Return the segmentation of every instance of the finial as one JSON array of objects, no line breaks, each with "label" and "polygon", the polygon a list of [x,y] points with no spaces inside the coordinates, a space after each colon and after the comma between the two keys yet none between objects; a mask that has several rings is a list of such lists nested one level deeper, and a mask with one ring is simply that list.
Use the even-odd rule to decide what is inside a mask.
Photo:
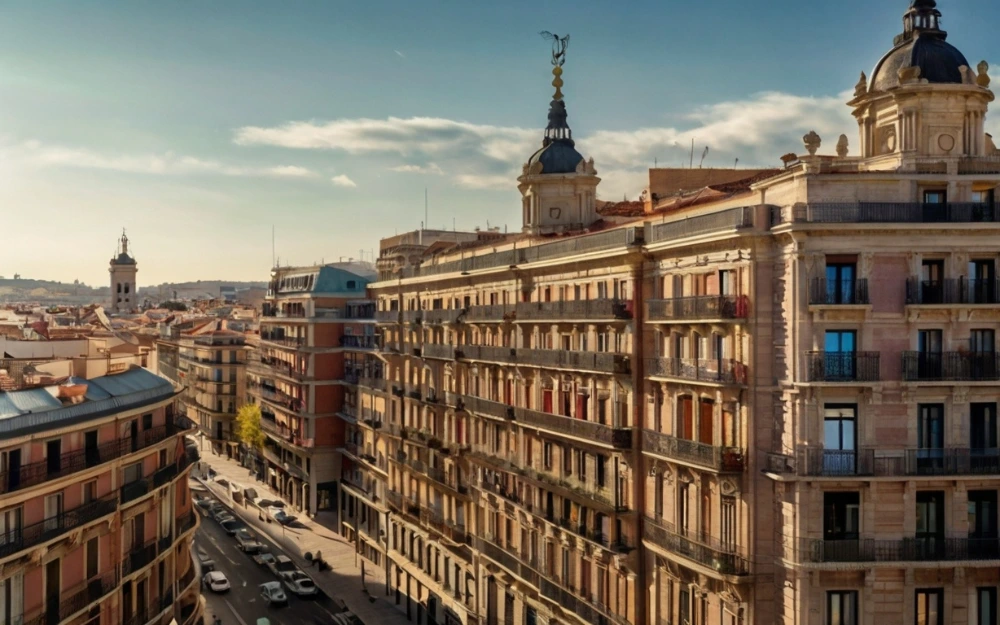
[{"label": "finial", "polygon": [[848,138],[845,134],[841,134],[839,138],[836,149],[838,157],[843,158],[847,157],[849,152],[849,145]]},{"label": "finial", "polygon": [[854,93],[855,97],[859,97],[863,96],[867,94],[867,77],[864,71],[862,71],[858,83],[856,84]]},{"label": "finial", "polygon": [[564,83],[561,77],[562,73],[562,67],[565,62],[566,51],[570,38],[569,34],[561,38],[557,35],[543,30],[540,35],[547,40],[552,42],[552,61],[553,69],[552,71],[554,78],[551,84],[555,87],[554,100],[562,100],[563,96],[561,89]]},{"label": "finial", "polygon": [[817,151],[821,145],[821,138],[815,131],[811,131],[803,137],[803,141],[806,148],[811,156],[816,154]]},{"label": "finial", "polygon": [[981,87],[988,88],[991,81],[989,74],[988,76],[989,64],[984,60],[977,65],[978,74],[976,77],[976,84]]}]

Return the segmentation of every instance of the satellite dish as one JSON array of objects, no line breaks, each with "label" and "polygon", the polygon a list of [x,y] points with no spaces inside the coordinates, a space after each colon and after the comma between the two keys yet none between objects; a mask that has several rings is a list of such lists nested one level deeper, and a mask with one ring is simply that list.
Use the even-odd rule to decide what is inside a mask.
[{"label": "satellite dish", "polygon": [[114,331],[113,334],[115,337],[124,342],[135,346],[139,346],[140,342],[138,338],[134,336],[131,332],[123,331]]},{"label": "satellite dish", "polygon": [[98,321],[106,330],[110,331],[114,331],[110,320],[105,313],[103,307],[98,306],[94,311],[96,317]]}]

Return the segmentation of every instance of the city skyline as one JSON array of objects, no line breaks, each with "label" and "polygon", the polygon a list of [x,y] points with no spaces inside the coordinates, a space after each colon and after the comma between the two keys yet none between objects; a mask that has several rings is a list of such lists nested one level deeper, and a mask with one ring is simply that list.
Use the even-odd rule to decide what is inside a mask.
[{"label": "city skyline", "polygon": [[[646,167],[687,165],[695,138],[695,167],[707,145],[706,166],[779,165],[779,155],[799,147],[803,133],[815,129],[830,147],[843,132],[855,143],[856,125],[845,104],[861,70],[868,72],[898,29],[904,0],[871,7],[861,1],[807,8],[781,1],[760,7],[721,0],[679,12],[640,1],[609,16],[599,14],[594,3],[449,8],[445,14],[393,3],[336,8],[313,2],[290,14],[258,4],[215,3],[209,8],[148,7],[126,10],[103,3],[11,7],[0,36],[0,204],[10,208],[8,226],[20,234],[0,251],[0,272],[100,286],[120,228],[129,230],[139,267],[139,286],[206,278],[206,272],[232,280],[265,280],[271,264],[271,226],[275,226],[275,252],[284,264],[308,264],[372,250],[380,237],[419,227],[424,215],[424,189],[430,193],[430,227],[518,226],[516,179],[521,165],[539,144],[551,91],[547,47],[538,30],[573,33],[565,75],[568,115],[582,153],[596,160],[602,199],[636,198],[644,185]],[[971,62],[1000,60],[983,24],[1000,16],[1000,8],[979,0],[958,7],[942,2],[952,40],[968,54]],[[357,213],[379,226],[352,228]],[[74,248],[72,264],[55,252]],[[777,46],[760,33],[781,33]]]}]

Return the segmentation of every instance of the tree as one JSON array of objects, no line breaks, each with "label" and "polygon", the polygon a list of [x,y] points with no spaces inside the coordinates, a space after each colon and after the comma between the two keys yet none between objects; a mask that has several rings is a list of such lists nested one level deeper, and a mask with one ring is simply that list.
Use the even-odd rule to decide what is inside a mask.
[{"label": "tree", "polygon": [[263,447],[264,439],[264,434],[261,428],[261,412],[258,404],[248,403],[241,407],[238,412],[233,424],[234,434],[237,440],[254,449],[259,449]]},{"label": "tree", "polygon": [[161,307],[167,310],[174,311],[186,311],[187,307],[185,303],[181,302],[173,301],[162,302]]}]

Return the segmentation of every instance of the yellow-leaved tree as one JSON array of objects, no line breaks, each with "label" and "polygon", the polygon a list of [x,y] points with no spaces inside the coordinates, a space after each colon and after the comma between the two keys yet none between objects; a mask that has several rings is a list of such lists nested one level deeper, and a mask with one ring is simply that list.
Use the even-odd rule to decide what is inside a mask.
[{"label": "yellow-leaved tree", "polygon": [[262,449],[265,437],[261,427],[261,413],[259,405],[253,403],[249,403],[242,406],[239,410],[233,425],[234,429],[234,434],[238,440],[253,449]]}]

